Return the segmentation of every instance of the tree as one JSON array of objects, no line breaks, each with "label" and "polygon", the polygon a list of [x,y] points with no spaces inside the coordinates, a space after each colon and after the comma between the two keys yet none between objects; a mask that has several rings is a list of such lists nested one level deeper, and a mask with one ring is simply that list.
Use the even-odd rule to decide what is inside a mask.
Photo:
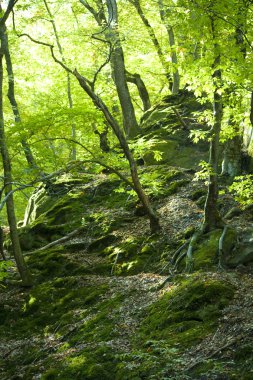
[{"label": "tree", "polygon": [[[0,38],[1,42],[0,57],[0,148],[2,159],[4,171],[4,190],[6,195],[11,194],[8,198],[6,203],[8,220],[10,228],[10,233],[12,244],[13,251],[18,270],[21,277],[23,286],[31,286],[32,282],[31,275],[26,265],[21,251],[18,234],[16,220],[14,202],[12,191],[12,175],[11,164],[7,145],[5,135],[4,123],[3,102],[3,58],[6,53],[6,27],[5,23],[9,15],[15,4],[15,1],[10,0],[7,9],[0,20]],[[1,13],[3,12],[2,8],[0,3],[0,9]]]},{"label": "tree", "polygon": [[[173,91],[173,82],[171,74],[170,65],[167,58],[162,49],[154,30],[147,17],[146,17],[141,5],[140,0],[129,0],[130,3],[134,6],[144,25],[149,35],[154,47],[156,51],[162,66],[163,67],[165,76],[169,84],[170,89]],[[165,21],[164,13],[162,13],[162,21]],[[175,85],[174,87],[174,91],[177,93]],[[170,40],[173,44],[174,46],[174,41]]]},{"label": "tree", "polygon": [[169,11],[164,9],[165,8],[163,0],[159,0],[158,4],[159,4],[160,17],[166,28],[168,34],[169,40],[169,44],[171,51],[170,56],[171,54],[172,70],[173,81],[172,86],[172,92],[173,94],[177,94],[179,90],[180,86],[180,77],[178,69],[178,61],[177,54],[175,48],[175,37],[173,27],[167,22]]},{"label": "tree", "polygon": [[138,134],[140,130],[136,118],[135,113],[127,83],[126,70],[124,60],[124,55],[120,38],[118,20],[118,12],[116,0],[106,0],[107,14],[107,18],[105,12],[103,3],[101,0],[97,0],[96,4],[97,6],[97,10],[89,5],[85,0],[79,0],[84,6],[94,17],[99,26],[103,28],[102,31],[104,33],[106,40],[110,47],[110,59],[113,77],[117,91],[122,111],[124,129],[127,137],[132,138]]},{"label": "tree", "polygon": [[[62,62],[66,62],[59,36],[57,29],[56,23],[47,1],[43,0],[44,3],[47,11],[50,18],[50,21],[52,25],[59,52],[61,56]],[[67,94],[69,106],[70,109],[74,108],[73,107],[73,100],[71,88],[71,81],[69,72],[67,72]],[[76,160],[76,149],[73,145],[71,155],[71,159]],[[76,137],[76,128],[74,124],[72,126],[72,138],[75,139]]]}]

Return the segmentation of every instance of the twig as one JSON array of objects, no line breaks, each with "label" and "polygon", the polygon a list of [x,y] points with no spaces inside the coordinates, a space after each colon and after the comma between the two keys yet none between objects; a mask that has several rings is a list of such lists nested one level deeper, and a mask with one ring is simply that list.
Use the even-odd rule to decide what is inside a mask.
[{"label": "twig", "polygon": [[171,107],[171,108],[176,115],[181,124],[182,125],[184,130],[189,130],[189,127],[185,122],[181,116],[178,111],[175,107]]}]

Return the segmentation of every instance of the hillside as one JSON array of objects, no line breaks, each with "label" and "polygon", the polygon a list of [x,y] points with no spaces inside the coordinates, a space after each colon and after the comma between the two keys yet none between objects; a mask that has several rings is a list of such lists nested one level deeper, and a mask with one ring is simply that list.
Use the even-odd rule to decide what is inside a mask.
[{"label": "hillside", "polygon": [[[223,193],[220,197],[220,211],[229,228],[224,242],[223,257],[218,256],[218,248],[222,230],[215,230],[203,236],[194,249],[194,272],[187,273],[185,258],[177,251],[182,245],[187,246],[189,239],[202,222],[206,187],[203,180],[196,180],[195,173],[198,161],[207,155],[206,144],[194,145],[189,140],[182,149],[180,142],[188,139],[189,131],[182,129],[182,124],[168,100],[166,104],[153,109],[152,114],[146,115],[144,138],[151,139],[155,134],[158,148],[164,148],[168,155],[155,165],[151,154],[144,155],[144,164],[139,168],[142,181],[161,220],[162,233],[150,236],[148,220],[136,198],[115,174],[106,172],[95,174],[80,163],[71,170],[52,179],[50,183],[41,184],[29,200],[23,225],[19,230],[20,240],[26,261],[33,274],[34,286],[28,289],[20,287],[17,274],[12,266],[0,288],[0,364],[0,379],[52,379],[135,380],[142,379],[193,380],[236,379],[248,380],[253,378],[252,349],[253,287],[252,208],[241,209],[222,182]],[[185,122],[195,124],[193,114],[198,106],[188,109],[179,102],[177,108],[184,116]],[[173,135],[167,130],[168,126],[175,129]],[[10,242],[5,243],[11,253]]]}]

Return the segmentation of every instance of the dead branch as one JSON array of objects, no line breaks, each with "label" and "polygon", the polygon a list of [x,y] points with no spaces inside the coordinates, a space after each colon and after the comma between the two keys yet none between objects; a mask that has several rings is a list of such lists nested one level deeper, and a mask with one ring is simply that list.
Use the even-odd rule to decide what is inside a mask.
[{"label": "dead branch", "polygon": [[185,122],[178,111],[175,107],[171,107],[171,108],[177,117],[184,130],[189,130],[189,127]]},{"label": "dead branch", "polygon": [[40,248],[33,251],[28,252],[26,255],[26,256],[43,251],[54,246],[64,242],[84,231],[84,227],[81,227],[73,231],[65,236],[50,243]]}]

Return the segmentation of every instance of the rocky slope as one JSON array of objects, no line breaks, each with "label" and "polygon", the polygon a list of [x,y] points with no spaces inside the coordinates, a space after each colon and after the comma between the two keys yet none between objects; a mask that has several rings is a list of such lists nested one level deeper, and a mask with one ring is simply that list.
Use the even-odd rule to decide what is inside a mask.
[{"label": "rocky slope", "polygon": [[[241,210],[226,189],[220,199],[220,210],[229,227],[224,246],[224,254],[219,265],[218,244],[222,231],[218,230],[204,236],[194,251],[194,273],[186,273],[184,258],[175,266],[175,254],[180,246],[186,243],[193,232],[201,223],[203,214],[203,196],[206,190],[204,183],[200,181],[193,181],[195,172],[181,165],[171,166],[168,161],[158,165],[145,165],[140,168],[142,180],[161,219],[162,231],[160,235],[150,235],[148,221],[136,199],[122,184],[113,174],[95,174],[82,167],[56,178],[46,185],[42,185],[33,195],[27,208],[24,224],[20,229],[20,238],[27,263],[31,269],[34,277],[33,289],[20,288],[14,267],[8,269],[8,277],[2,282],[0,290],[0,376],[1,380],[14,379],[54,379],[133,380],[143,379],[188,380],[237,379],[248,380],[253,378],[252,356],[253,278],[252,272],[253,254],[253,224],[252,209]],[[181,122],[175,112],[165,112],[167,120],[163,126],[172,125],[172,115],[180,133],[175,133],[174,139],[179,145],[181,130]],[[197,149],[189,143],[188,148],[195,152],[191,166],[206,154],[204,147]],[[177,162],[184,162],[187,153],[177,150]],[[190,110],[185,107],[185,123],[191,119]],[[152,124],[146,126],[150,133],[159,130]],[[162,139],[170,145],[171,141],[166,131]],[[176,109],[182,113],[182,105]]]}]

